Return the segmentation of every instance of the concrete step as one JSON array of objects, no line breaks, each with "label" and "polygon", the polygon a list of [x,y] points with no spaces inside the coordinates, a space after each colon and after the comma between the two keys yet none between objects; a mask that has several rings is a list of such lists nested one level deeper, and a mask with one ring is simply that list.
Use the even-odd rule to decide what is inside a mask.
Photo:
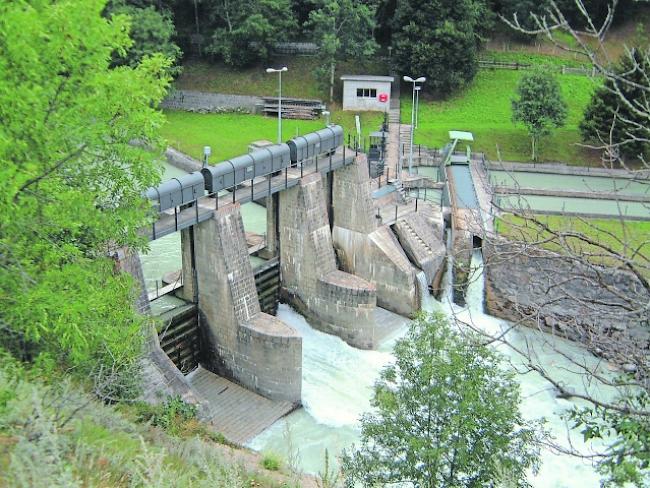
[{"label": "concrete step", "polygon": [[294,410],[296,406],[289,402],[272,401],[242,387],[201,367],[187,376],[190,385],[206,400],[209,412],[208,420],[216,430],[224,435],[228,440],[237,444],[243,445],[269,427],[276,421]]}]

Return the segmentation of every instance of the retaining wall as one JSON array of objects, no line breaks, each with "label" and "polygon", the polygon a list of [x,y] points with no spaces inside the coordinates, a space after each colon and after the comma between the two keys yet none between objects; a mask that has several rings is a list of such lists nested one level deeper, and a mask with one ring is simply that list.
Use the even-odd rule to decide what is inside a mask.
[{"label": "retaining wall", "polygon": [[262,103],[262,98],[254,96],[249,96],[225,94],[187,90],[173,90],[160,104],[161,108],[167,109],[209,113],[240,111],[246,112],[255,113],[256,109],[256,105]]}]

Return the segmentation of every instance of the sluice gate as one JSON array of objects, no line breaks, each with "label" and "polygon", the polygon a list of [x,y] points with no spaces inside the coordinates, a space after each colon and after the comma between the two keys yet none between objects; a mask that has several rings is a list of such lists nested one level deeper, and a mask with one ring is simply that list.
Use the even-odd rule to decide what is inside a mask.
[{"label": "sluice gate", "polygon": [[158,334],[161,347],[174,364],[183,374],[187,374],[198,367],[200,358],[200,335],[198,321],[198,310],[196,304],[189,304],[164,313],[159,317]]},{"label": "sluice gate", "polygon": [[280,275],[279,258],[275,257],[264,264],[258,267],[253,270],[255,280],[255,284],[259,298],[261,311],[270,315],[275,315],[278,306],[280,287]]}]

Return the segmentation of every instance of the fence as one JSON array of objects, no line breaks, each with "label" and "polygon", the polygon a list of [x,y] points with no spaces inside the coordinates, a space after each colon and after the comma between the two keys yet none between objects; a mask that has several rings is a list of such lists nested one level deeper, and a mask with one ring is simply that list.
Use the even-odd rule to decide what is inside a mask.
[{"label": "fence", "polygon": [[[488,60],[479,60],[478,63],[479,68],[486,69],[528,70],[535,67],[534,65],[530,64],[515,62],[507,62]],[[572,67],[561,65],[563,66],[544,66],[549,69],[558,72],[561,74],[570,74],[587,76],[592,77],[599,76],[602,74],[594,67],[587,68],[583,67]]]}]

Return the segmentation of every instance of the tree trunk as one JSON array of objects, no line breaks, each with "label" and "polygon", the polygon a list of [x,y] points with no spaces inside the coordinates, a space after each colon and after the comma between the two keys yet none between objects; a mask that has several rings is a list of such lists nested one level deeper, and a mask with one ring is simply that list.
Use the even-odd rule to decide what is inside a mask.
[{"label": "tree trunk", "polygon": [[330,83],[329,100],[331,104],[333,102],[334,90],[335,67],[335,64],[336,63],[332,62],[330,68]]},{"label": "tree trunk", "polygon": [[536,162],[536,136],[533,135],[531,139],[532,139],[532,161]]}]

